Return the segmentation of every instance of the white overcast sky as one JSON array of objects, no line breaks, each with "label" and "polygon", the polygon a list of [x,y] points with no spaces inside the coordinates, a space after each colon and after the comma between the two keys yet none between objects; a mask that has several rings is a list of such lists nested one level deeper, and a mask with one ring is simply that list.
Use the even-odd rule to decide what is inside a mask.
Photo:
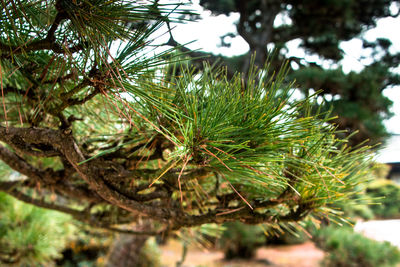
[{"label": "white overcast sky", "polygon": [[[220,36],[230,32],[236,32],[236,28],[234,24],[239,18],[239,14],[231,14],[229,17],[224,15],[213,16],[207,11],[202,11],[197,1],[193,1],[195,6],[202,17],[201,21],[175,25],[174,30],[174,38],[181,44],[193,42],[186,46],[192,49],[199,49],[217,54],[222,54],[228,56],[239,55],[245,53],[248,49],[248,45],[240,36],[230,40],[232,44],[230,48],[222,47],[217,47],[220,42]],[[400,51],[400,36],[399,32],[400,26],[400,18],[388,18],[377,21],[377,27],[365,33],[364,38],[368,40],[373,40],[379,37],[389,38],[392,42],[392,52]],[[358,60],[361,55],[362,47],[362,43],[360,39],[356,39],[351,41],[343,43],[341,47],[345,52],[345,57],[342,63],[344,72],[348,72],[352,70],[357,71],[361,70],[364,63],[368,63],[368,57],[363,63]],[[385,89],[384,94],[390,98],[394,103],[392,109],[395,116],[385,122],[387,129],[392,133],[400,134],[400,87]],[[295,39],[289,46],[289,51],[290,55],[301,57],[305,57],[309,60],[319,60],[305,55],[303,50],[296,48],[299,42]],[[288,18],[282,17],[278,17],[276,23],[288,23]],[[400,72],[399,66],[396,70]]]}]

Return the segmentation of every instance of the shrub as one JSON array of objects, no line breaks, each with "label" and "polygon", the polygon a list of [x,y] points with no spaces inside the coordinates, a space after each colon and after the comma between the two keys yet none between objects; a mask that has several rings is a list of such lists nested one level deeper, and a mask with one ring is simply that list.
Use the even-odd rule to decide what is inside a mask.
[{"label": "shrub", "polygon": [[[225,223],[223,228],[224,230],[222,235],[217,243],[224,252],[226,259],[239,258],[252,258],[258,248],[264,245],[284,245],[301,244],[308,240],[308,236],[302,229],[303,227],[283,225],[280,227],[272,227],[265,224],[261,225],[249,225],[238,222],[231,222],[229,223]],[[308,229],[308,225],[313,226],[312,222],[305,221],[304,227]]]},{"label": "shrub", "polygon": [[288,245],[301,244],[309,240],[308,236],[301,230],[292,230],[295,232],[290,232],[286,231],[280,234],[272,235],[271,236],[267,236],[267,245]]},{"label": "shrub", "polygon": [[0,193],[0,264],[8,264],[18,266],[31,266],[32,262],[36,265],[52,263],[55,258],[61,257],[61,251],[72,237],[74,232],[74,228],[70,223],[72,219],[70,216],[55,211],[51,211],[25,204],[3,193]]},{"label": "shrub", "polygon": [[372,198],[374,202],[379,204],[369,206],[371,210],[372,210],[376,217],[383,218],[400,218],[400,201],[399,203],[400,195],[400,186],[393,182],[385,179],[379,179],[372,182],[368,187],[366,191],[367,195]]},{"label": "shrub", "polygon": [[225,230],[222,235],[218,242],[224,253],[226,259],[239,258],[252,258],[254,255],[257,248],[265,244],[266,240],[266,237],[263,230],[260,226],[252,225],[248,225],[238,222],[230,222],[224,224]]},{"label": "shrub", "polygon": [[354,232],[352,228],[348,227],[343,227],[339,228],[330,226],[329,227],[322,228],[314,234],[316,245],[325,251],[328,252],[323,261],[322,266],[333,267],[383,267],[394,266],[400,262],[400,251],[389,243],[387,242],[380,242],[369,239],[358,233]]},{"label": "shrub", "polygon": [[[343,217],[347,220],[353,223],[355,223],[357,219],[367,220],[371,220],[375,218],[377,216],[371,208],[373,206],[369,203],[373,202],[367,194],[363,194],[359,196],[358,195],[359,203],[360,204],[350,205],[342,205],[338,206],[338,209],[343,212]],[[380,202],[380,198],[379,200],[375,200],[376,202]],[[365,202],[367,202],[368,200],[369,204]]]},{"label": "shrub", "polygon": [[390,168],[387,164],[373,163],[370,170],[368,182],[359,185],[359,192],[365,192],[362,194],[356,194],[351,197],[358,205],[349,205],[343,202],[340,206],[336,206],[343,212],[343,217],[347,218],[354,221],[358,218],[365,220],[370,220],[376,218],[394,218],[400,216],[400,205],[398,201],[400,198],[400,186],[384,178],[387,177]]},{"label": "shrub", "polygon": [[154,238],[149,238],[151,239],[148,239],[143,247],[140,252],[139,257],[140,267],[157,267],[161,266],[161,253],[159,248]]}]

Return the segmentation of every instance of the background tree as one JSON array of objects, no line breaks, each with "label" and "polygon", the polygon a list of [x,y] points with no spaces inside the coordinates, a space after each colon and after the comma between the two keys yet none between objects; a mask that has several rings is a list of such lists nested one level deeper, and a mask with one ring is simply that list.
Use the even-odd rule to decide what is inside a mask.
[{"label": "background tree", "polygon": [[[275,54],[274,66],[280,66],[284,60],[289,60],[291,68],[290,79],[296,78],[296,85],[307,95],[313,91],[323,90],[318,94],[326,101],[325,109],[333,108],[333,114],[340,117],[332,122],[338,123],[340,129],[361,131],[352,141],[356,144],[370,138],[371,143],[376,143],[386,136],[387,132],[382,121],[391,117],[390,111],[391,101],[381,93],[389,86],[400,84],[400,80],[398,75],[392,72],[393,67],[398,67],[400,55],[390,53],[391,42],[386,39],[379,39],[372,41],[363,40],[363,46],[371,51],[372,62],[365,64],[365,68],[360,72],[343,73],[340,60],[344,58],[344,53],[340,46],[343,41],[348,41],[354,38],[362,38],[362,33],[376,26],[377,19],[389,17],[399,17],[399,1],[385,0],[362,1],[352,0],[334,1],[250,0],[223,0],[219,1],[201,0],[199,4],[214,15],[235,13],[241,16],[236,24],[237,32],[229,32],[221,38],[221,46],[230,46],[229,40],[225,37],[241,36],[249,46],[249,53],[231,58],[221,57],[214,55],[208,59],[213,62],[219,60],[228,66],[231,72],[240,71],[246,73],[249,67],[249,58],[255,52],[255,62],[257,66],[262,66],[272,50]],[[321,59],[316,62],[288,55],[288,43],[294,40],[300,41],[299,48],[304,49],[307,55],[316,55]],[[197,51],[191,54],[196,57],[208,54]],[[169,44],[178,45],[172,37]],[[281,17],[285,18],[284,23],[277,23]],[[185,52],[189,49],[182,47]]]},{"label": "background tree", "polygon": [[13,175],[1,175],[0,190],[30,204],[67,213],[79,220],[94,226],[137,235],[153,235],[204,224],[239,220],[250,224],[265,223],[279,227],[293,227],[306,216],[317,218],[338,215],[335,205],[349,200],[356,191],[356,187],[366,176],[368,164],[367,147],[351,149],[346,145],[347,140],[335,137],[336,129],[328,124],[329,114],[313,111],[313,97],[295,101],[290,98],[292,85],[285,82],[285,69],[272,76],[267,65],[263,69],[249,68],[246,83],[240,74],[227,79],[225,69],[214,69],[205,65],[201,73],[180,65],[178,75],[174,63],[180,59],[168,51],[154,50],[150,37],[168,17],[171,10],[179,14],[184,12],[173,6],[149,2],[95,0],[19,1],[2,1],[0,25],[1,95],[0,156],[2,168]]},{"label": "background tree", "polygon": [[0,194],[0,263],[12,266],[29,266],[33,262],[39,264],[45,264],[57,257],[60,257],[60,253],[65,246],[67,242],[73,240],[76,229],[71,223],[72,219],[68,215],[53,211],[41,209],[16,200],[2,192]]}]

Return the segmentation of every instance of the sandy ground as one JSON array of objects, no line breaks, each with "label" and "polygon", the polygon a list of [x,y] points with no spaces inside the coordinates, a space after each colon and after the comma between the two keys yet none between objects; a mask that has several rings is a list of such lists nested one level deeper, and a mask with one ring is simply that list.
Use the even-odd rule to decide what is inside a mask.
[{"label": "sandy ground", "polygon": [[268,247],[262,248],[257,251],[257,259],[268,259],[272,264],[272,266],[287,267],[317,267],[324,256],[324,252],[316,247],[312,242],[305,242],[307,243],[297,245],[283,246]]},{"label": "sandy ground", "polygon": [[[267,266],[272,267],[319,267],[319,262],[324,256],[323,252],[315,247],[313,243],[307,242],[299,245],[265,247],[258,249],[255,260],[246,260],[224,261],[223,258],[223,253],[218,251],[207,251],[194,248],[190,248],[183,266],[188,267],[197,267],[201,266],[208,267],[238,267],[242,266],[251,267],[263,267]],[[175,266],[176,262],[180,259],[181,253],[181,245],[176,241],[171,241],[166,245],[161,247],[162,253],[162,262],[163,266],[170,267]]]},{"label": "sandy ground", "polygon": [[[197,248],[190,248],[185,261],[183,267],[238,267],[242,266],[249,267],[320,267],[319,263],[325,254],[311,242],[298,245],[264,247],[257,250],[256,258],[253,260],[246,260],[224,261],[222,252],[218,251],[213,251],[201,250]],[[400,248],[400,220],[381,220],[377,221],[359,222],[355,225],[355,231],[359,232],[370,238],[380,241],[387,241]],[[180,259],[182,252],[182,248],[179,242],[172,240],[166,245],[161,247],[162,253],[162,264],[166,267],[175,267],[176,262]]]},{"label": "sandy ground", "polygon": [[379,241],[387,241],[396,246],[400,248],[400,220],[374,220],[376,221],[359,222],[354,226],[355,231],[359,232],[372,239]]}]

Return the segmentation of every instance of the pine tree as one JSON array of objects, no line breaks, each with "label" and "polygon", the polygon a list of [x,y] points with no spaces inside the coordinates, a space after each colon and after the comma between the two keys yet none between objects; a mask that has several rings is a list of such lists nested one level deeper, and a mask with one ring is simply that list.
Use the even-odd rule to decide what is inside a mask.
[{"label": "pine tree", "polygon": [[72,240],[77,229],[72,225],[70,216],[54,211],[42,209],[16,200],[0,191],[0,263],[12,266],[30,266],[34,263],[39,264],[44,264],[50,262],[55,258],[60,257],[60,253],[65,246],[67,242]]},{"label": "pine tree", "polygon": [[185,13],[179,7],[151,2],[90,0],[18,1],[2,1],[0,45],[1,73],[0,153],[1,165],[0,190],[26,203],[66,213],[90,225],[130,234],[153,235],[204,224],[239,220],[249,224],[265,223],[276,227],[293,227],[304,218],[341,217],[334,205],[348,203],[367,174],[369,161],[368,147],[351,148],[346,145],[347,139],[338,139],[329,114],[313,109],[314,96],[299,101],[291,98],[292,84],[285,81],[286,67],[276,74],[270,73],[268,63],[262,68],[250,68],[245,82],[240,74],[228,78],[225,68],[215,69],[206,65],[200,72],[185,63],[179,55],[172,51],[159,50],[151,41],[156,30],[168,20],[170,12]]},{"label": "pine tree", "polygon": [[[391,117],[390,109],[392,102],[383,93],[383,89],[400,84],[400,76],[392,70],[399,65],[400,53],[393,53],[391,40],[381,38],[375,40],[365,39],[364,34],[367,30],[375,28],[378,20],[384,18],[399,18],[399,0],[370,0],[366,1],[354,0],[321,1],[265,0],[201,0],[199,4],[214,15],[233,14],[240,16],[236,24],[236,31],[228,32],[221,37],[221,46],[229,47],[231,44],[228,38],[239,36],[249,45],[249,52],[232,58],[199,51],[191,51],[175,41],[172,35],[169,44],[178,46],[192,56],[197,64],[199,56],[208,57],[209,62],[224,62],[231,74],[237,71],[247,72],[249,59],[255,53],[255,63],[262,66],[267,58],[274,54],[274,66],[280,66],[283,61],[289,61],[291,68],[290,79],[296,79],[296,85],[305,95],[319,90],[319,96],[325,100],[324,108],[341,117],[332,121],[342,130],[359,131],[358,135],[352,139],[352,144],[358,144],[369,138],[371,144],[381,143],[388,134],[382,121]],[[346,55],[341,46],[343,42],[352,40],[357,37],[364,44],[360,48],[363,56],[368,55],[366,60],[356,55]],[[346,56],[358,60],[365,68],[360,72],[353,71],[344,73],[342,59]],[[292,49],[295,42],[299,43],[298,49],[303,49],[308,58],[293,56]]]}]

